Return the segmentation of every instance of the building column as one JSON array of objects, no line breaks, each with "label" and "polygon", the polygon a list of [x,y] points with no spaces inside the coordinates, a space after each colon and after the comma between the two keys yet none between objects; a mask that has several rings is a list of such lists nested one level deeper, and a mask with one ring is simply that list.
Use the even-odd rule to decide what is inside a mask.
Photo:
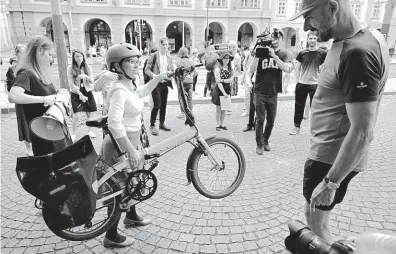
[{"label": "building column", "polygon": [[[110,27],[111,33],[111,40],[112,44],[123,42],[125,41],[125,39],[124,28],[120,27],[122,26],[122,16],[120,15],[111,15],[111,17],[112,23],[111,21],[112,26]],[[110,26],[109,23],[108,25]]]}]

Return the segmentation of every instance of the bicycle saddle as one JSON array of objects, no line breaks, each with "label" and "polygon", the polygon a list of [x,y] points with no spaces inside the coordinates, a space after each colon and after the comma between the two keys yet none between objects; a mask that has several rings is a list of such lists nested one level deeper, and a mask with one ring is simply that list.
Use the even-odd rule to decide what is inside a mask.
[{"label": "bicycle saddle", "polygon": [[86,121],[86,125],[89,127],[93,127],[102,128],[105,126],[106,126],[108,117],[107,115],[103,116],[102,116],[90,118]]}]

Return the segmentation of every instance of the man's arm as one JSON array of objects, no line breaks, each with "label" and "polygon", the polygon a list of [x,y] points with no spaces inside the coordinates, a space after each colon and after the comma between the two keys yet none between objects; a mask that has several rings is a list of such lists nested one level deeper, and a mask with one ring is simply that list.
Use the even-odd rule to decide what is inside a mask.
[{"label": "man's arm", "polygon": [[329,179],[333,182],[340,183],[350,172],[354,170],[368,150],[370,144],[374,137],[374,128],[378,112],[378,105],[380,97],[382,72],[375,55],[362,49],[354,49],[349,52],[341,59],[338,73],[338,77],[342,85],[346,104],[347,115],[351,124],[347,135],[343,142],[339,152],[333,165],[328,174]]},{"label": "man's arm", "polygon": [[283,62],[275,53],[273,48],[269,48],[270,54],[274,59],[277,65],[283,72],[290,73],[293,69],[293,67],[290,61],[290,57],[288,57],[286,58],[286,62]]},{"label": "man's arm", "polygon": [[301,63],[297,61],[296,60],[294,67],[295,65],[294,69],[295,67],[295,78],[297,83],[298,83],[300,79],[301,69]]},{"label": "man's arm", "polygon": [[155,75],[152,71],[153,62],[155,55],[156,54],[158,54],[156,53],[158,52],[154,53],[150,56],[147,62],[146,66],[144,70],[147,75],[152,78],[156,77],[155,76]]},{"label": "man's arm", "polygon": [[251,78],[255,72],[257,68],[259,59],[258,58],[254,58],[251,62],[251,63],[246,72],[245,80],[246,84],[248,84],[249,87],[252,87],[252,83]]}]

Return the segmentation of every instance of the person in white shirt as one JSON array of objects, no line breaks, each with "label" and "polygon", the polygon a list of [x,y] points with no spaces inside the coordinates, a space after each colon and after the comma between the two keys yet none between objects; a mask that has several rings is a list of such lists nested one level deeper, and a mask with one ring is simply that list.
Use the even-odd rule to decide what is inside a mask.
[{"label": "person in white shirt", "polygon": [[[118,74],[118,80],[114,81],[109,90],[106,104],[108,108],[108,127],[122,150],[126,151],[130,164],[132,170],[136,170],[140,164],[142,144],[140,140],[141,126],[141,115],[144,104],[141,98],[149,95],[156,86],[162,81],[169,77],[167,71],[162,72],[157,75],[144,86],[136,86],[134,83],[139,70],[141,52],[133,45],[126,43],[121,43],[113,46],[107,51],[106,58],[107,65],[110,71]],[[118,234],[117,230],[119,221],[117,221],[107,232],[103,243],[105,247],[125,247],[133,244],[135,239]],[[116,149],[108,134],[103,141],[101,152],[101,156],[107,164],[112,165],[117,162]],[[142,226],[149,224],[150,220],[141,218],[136,212],[135,206],[132,206],[125,216],[124,225],[133,225]]]}]

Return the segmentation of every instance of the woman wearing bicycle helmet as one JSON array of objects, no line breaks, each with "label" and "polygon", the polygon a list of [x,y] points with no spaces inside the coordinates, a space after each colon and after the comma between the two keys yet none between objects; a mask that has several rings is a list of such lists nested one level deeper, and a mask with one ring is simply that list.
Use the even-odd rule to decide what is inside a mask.
[{"label": "woman wearing bicycle helmet", "polygon": [[[140,63],[140,51],[133,45],[126,43],[120,43],[109,48],[106,54],[106,62],[110,72],[118,73],[118,79],[111,86],[107,96],[108,118],[108,127],[121,149],[127,152],[132,171],[138,167],[140,159],[140,152],[142,145],[140,140],[141,114],[144,104],[141,98],[149,95],[159,82],[167,77],[167,73],[162,73],[155,77],[144,86],[135,86],[135,80],[137,76]],[[125,247],[130,245],[134,242],[133,238],[120,235],[117,231],[119,220],[107,232],[103,243],[105,247]],[[112,165],[117,162],[116,150],[108,134],[104,140],[102,146],[101,154],[106,163]],[[126,214],[124,221],[125,226],[131,225],[142,226],[149,224],[149,220],[141,218],[136,212],[135,206],[132,206]]]}]

